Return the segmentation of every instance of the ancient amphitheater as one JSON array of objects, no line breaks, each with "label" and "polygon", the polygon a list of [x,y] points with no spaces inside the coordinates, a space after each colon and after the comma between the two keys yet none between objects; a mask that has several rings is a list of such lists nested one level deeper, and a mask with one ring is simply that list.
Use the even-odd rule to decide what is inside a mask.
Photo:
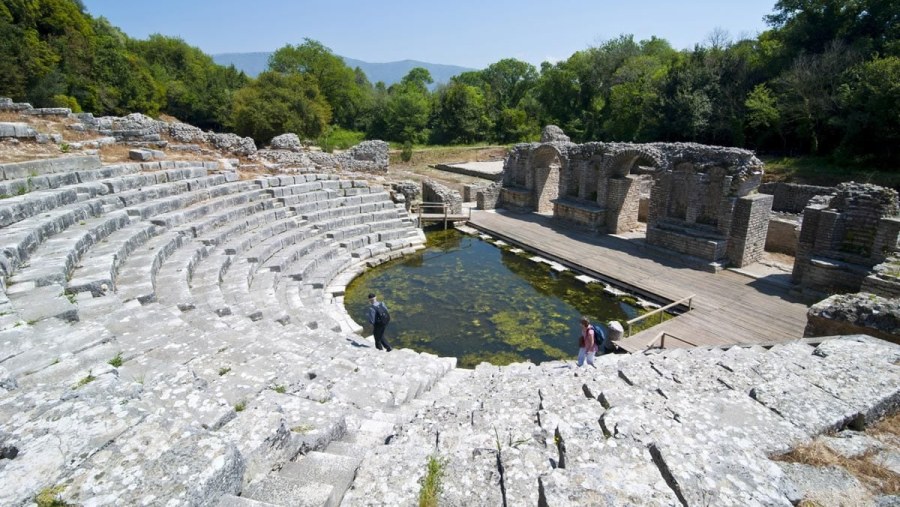
[{"label": "ancient amphitheater", "polygon": [[[429,462],[442,470],[439,505],[795,505],[805,498],[821,505],[897,505],[898,498],[842,470],[795,463],[778,457],[811,441],[851,461],[860,457],[878,462],[896,486],[900,450],[896,427],[862,433],[896,411],[900,397],[900,347],[863,335],[792,341],[774,346],[719,347],[603,356],[592,370],[560,362],[457,369],[455,360],[407,350],[381,353],[355,331],[342,306],[343,287],[366,267],[422,248],[424,237],[385,186],[386,159],[368,146],[338,156],[304,151],[290,143],[263,165],[250,141],[140,117],[96,118],[63,110],[36,110],[5,100],[0,109],[29,120],[0,123],[3,150],[51,145],[57,157],[0,164],[4,199],[0,200],[0,239],[0,505],[183,505],[254,506],[417,505]],[[141,162],[103,163],[103,146],[127,146]],[[81,134],[78,141],[65,141],[69,132]]]}]

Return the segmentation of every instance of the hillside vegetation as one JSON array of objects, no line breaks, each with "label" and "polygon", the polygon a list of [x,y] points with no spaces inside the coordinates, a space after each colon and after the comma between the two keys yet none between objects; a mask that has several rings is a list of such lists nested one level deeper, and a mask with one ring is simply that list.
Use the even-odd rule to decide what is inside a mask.
[{"label": "hillside vegetation", "polygon": [[100,114],[165,113],[207,129],[231,130],[264,143],[282,132],[294,132],[304,138],[355,140],[364,137],[413,144],[511,143],[536,139],[543,124],[558,124],[576,141],[688,141],[749,148],[782,156],[814,155],[832,163],[896,170],[900,153],[900,0],[779,0],[767,20],[770,28],[755,38],[736,40],[714,30],[704,43],[679,52],[663,39],[636,40],[628,34],[576,52],[563,61],[535,66],[513,59],[503,59],[482,70],[463,73],[431,91],[432,77],[426,69],[414,68],[397,84],[371,83],[359,68],[351,68],[328,48],[311,39],[283,47],[272,54],[266,71],[252,79],[234,68],[216,65],[210,57],[179,39],[155,35],[145,40],[133,40],[102,17],[92,17],[78,0],[4,0],[0,5],[0,94],[42,106],[64,106]]}]

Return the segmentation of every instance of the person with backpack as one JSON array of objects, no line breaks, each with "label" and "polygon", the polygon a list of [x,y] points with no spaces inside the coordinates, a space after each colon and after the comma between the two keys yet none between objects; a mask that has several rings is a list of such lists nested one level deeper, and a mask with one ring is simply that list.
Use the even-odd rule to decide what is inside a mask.
[{"label": "person with backpack", "polygon": [[594,367],[594,358],[596,350],[595,330],[587,316],[582,316],[580,320],[581,324],[581,334],[579,340],[579,349],[577,362],[577,366],[581,367],[587,358],[587,364]]},{"label": "person with backpack", "polygon": [[370,305],[367,310],[367,320],[372,325],[376,348],[379,350],[383,349],[389,352],[393,349],[384,338],[385,329],[390,321],[390,315],[386,306],[383,302],[378,302],[375,293],[370,293],[368,297]]}]

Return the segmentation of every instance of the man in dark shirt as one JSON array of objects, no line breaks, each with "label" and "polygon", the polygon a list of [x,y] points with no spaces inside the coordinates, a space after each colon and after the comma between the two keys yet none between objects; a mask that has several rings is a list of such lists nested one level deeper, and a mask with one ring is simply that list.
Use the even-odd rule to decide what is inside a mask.
[{"label": "man in dark shirt", "polygon": [[370,305],[367,311],[367,319],[369,323],[373,325],[373,331],[376,348],[380,350],[384,349],[389,352],[393,349],[384,338],[384,333],[387,325],[390,318],[388,314],[386,305],[382,302],[377,301],[376,295],[373,292],[368,295]]}]

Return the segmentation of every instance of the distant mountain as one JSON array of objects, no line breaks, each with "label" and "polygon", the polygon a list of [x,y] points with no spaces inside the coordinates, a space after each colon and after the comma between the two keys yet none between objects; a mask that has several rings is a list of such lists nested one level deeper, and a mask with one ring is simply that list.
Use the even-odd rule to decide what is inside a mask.
[{"label": "distant mountain", "polygon": [[[387,86],[398,82],[412,69],[416,67],[426,68],[430,72],[435,84],[446,83],[454,76],[464,72],[476,69],[452,65],[436,64],[412,60],[382,63],[371,63],[345,57],[341,57],[350,68],[360,67],[373,84],[382,80]],[[233,65],[238,69],[253,77],[266,70],[271,52],[253,52],[251,53],[227,53],[212,55],[213,60],[217,63],[224,66]]]}]

